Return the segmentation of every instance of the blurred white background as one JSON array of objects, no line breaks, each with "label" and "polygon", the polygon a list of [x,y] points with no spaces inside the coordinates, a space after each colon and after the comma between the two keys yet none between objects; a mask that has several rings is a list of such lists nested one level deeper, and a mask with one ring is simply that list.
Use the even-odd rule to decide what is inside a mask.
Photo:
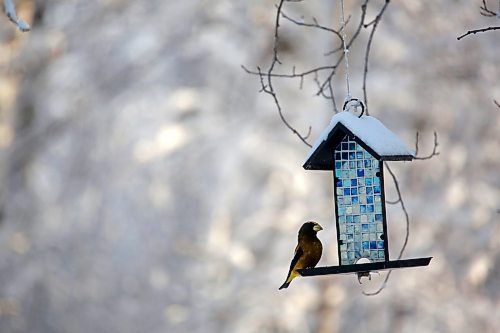
[{"label": "blurred white background", "polygon": [[[243,71],[240,65],[266,67],[271,59],[275,1],[184,0],[180,1],[82,0],[17,1],[18,14],[34,27],[30,33],[21,33],[3,16],[0,20],[0,332],[233,332],[500,332],[500,110],[492,101],[500,99],[500,32],[490,32],[455,40],[462,32],[500,22],[479,15],[480,1],[460,0],[391,2],[374,38],[368,82],[370,112],[413,148],[416,130],[421,133],[421,154],[432,151],[433,131],[438,131],[440,155],[428,161],[393,162],[411,218],[411,235],[405,258],[434,256],[429,267],[394,271],[386,289],[376,297],[364,297],[361,290],[376,290],[386,273],[361,286],[353,275],[296,279],[288,289],[277,292],[287,273],[300,225],[307,220],[316,220],[326,229],[318,235],[326,247],[319,265],[337,265],[331,173],[302,170],[308,150],[281,122],[270,96],[258,93],[260,82]],[[313,141],[328,124],[333,113],[329,102],[316,96],[313,82],[306,80],[299,91],[299,80],[281,81],[275,82],[286,118],[302,133],[311,125]],[[322,55],[334,46],[333,36],[282,22],[283,64],[278,70],[309,69],[332,61]],[[286,5],[286,12],[294,17],[317,18],[322,24],[339,27],[337,1],[308,1]],[[361,97],[364,49],[369,30],[363,29],[350,54],[352,95]],[[404,218],[399,207],[387,206],[392,258],[397,255],[404,239]],[[346,10],[351,17],[348,33],[358,24],[361,1],[347,1]],[[335,87],[340,97],[344,90],[343,72],[338,73]],[[374,16],[384,1],[371,0],[368,14]],[[396,198],[390,181],[385,188],[388,200]]]}]

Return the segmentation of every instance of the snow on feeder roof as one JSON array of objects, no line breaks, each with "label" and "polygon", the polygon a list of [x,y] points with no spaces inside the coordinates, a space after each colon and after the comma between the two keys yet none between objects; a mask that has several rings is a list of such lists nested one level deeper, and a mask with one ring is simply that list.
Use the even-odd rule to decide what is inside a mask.
[{"label": "snow on feeder roof", "polygon": [[348,135],[355,137],[359,144],[373,155],[376,159],[389,161],[404,160],[411,161],[414,157],[414,152],[407,148],[405,144],[391,131],[386,127],[376,118],[369,116],[363,116],[359,117],[351,112],[341,112],[333,116],[329,125],[315,142],[303,167],[310,170],[332,170],[333,166],[333,157],[331,153],[344,137]]}]

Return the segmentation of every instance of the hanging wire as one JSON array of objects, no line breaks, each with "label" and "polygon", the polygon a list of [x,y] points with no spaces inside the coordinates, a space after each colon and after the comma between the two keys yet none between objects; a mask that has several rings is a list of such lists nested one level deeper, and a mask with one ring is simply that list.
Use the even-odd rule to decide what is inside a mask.
[{"label": "hanging wire", "polygon": [[344,10],[344,0],[341,0],[341,27],[342,33],[343,47],[343,51],[345,58],[345,74],[347,91],[347,95],[345,100],[348,101],[351,99],[350,89],[349,76],[349,65],[348,54],[349,50],[347,48],[347,41],[346,26]]}]

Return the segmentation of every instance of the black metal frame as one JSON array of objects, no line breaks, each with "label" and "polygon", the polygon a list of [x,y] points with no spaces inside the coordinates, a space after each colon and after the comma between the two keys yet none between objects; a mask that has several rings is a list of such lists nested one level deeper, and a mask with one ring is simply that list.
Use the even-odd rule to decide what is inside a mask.
[{"label": "black metal frame", "polygon": [[298,271],[301,276],[315,276],[320,275],[341,274],[362,273],[382,270],[404,268],[428,266],[432,258],[433,257],[426,257],[422,258],[418,258],[391,261],[368,263],[355,264],[351,265],[329,266],[302,269]]}]

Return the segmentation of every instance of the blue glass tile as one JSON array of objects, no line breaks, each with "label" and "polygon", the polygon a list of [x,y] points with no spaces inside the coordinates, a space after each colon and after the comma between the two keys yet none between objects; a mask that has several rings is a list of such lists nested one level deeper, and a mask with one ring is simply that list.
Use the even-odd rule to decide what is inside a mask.
[{"label": "blue glass tile", "polygon": [[378,221],[382,221],[382,214],[375,214],[375,220]]},{"label": "blue glass tile", "polygon": [[365,172],[365,177],[373,177],[373,171],[370,169],[366,169]]},{"label": "blue glass tile", "polygon": [[356,170],[349,170],[349,178],[356,178]]},{"label": "blue glass tile", "polygon": [[343,193],[344,193],[342,188],[337,188],[336,191],[337,195],[343,195]]},{"label": "blue glass tile", "polygon": [[377,249],[377,245],[376,243],[378,242],[374,241],[370,241],[370,247],[371,251],[373,249]]},{"label": "blue glass tile", "polygon": [[[377,224],[369,224],[369,230],[371,233],[375,233],[377,230]],[[376,234],[374,234],[373,237],[373,239],[376,239]]]},{"label": "blue glass tile", "polygon": [[342,186],[345,187],[349,187],[350,185],[350,180],[348,179],[343,179],[342,182]]},{"label": "blue glass tile", "polygon": [[344,244],[340,245],[341,252],[342,251],[346,251],[347,249],[347,245],[345,244]]},{"label": "blue glass tile", "polygon": [[356,148],[356,143],[351,143],[353,142],[349,143],[349,150],[355,150]]},{"label": "blue glass tile", "polygon": [[343,197],[338,197],[337,200],[338,205],[341,206],[344,204],[344,197],[342,196]]},{"label": "blue glass tile", "polygon": [[354,233],[354,226],[352,225],[348,225],[347,228],[347,233]]},{"label": "blue glass tile", "polygon": [[369,195],[371,196],[366,196],[366,201],[368,204],[372,204],[373,202],[373,196]]},{"label": "blue glass tile", "polygon": [[356,156],[358,159],[362,159],[363,157],[363,152],[362,151],[358,151],[356,154]]},{"label": "blue glass tile", "polygon": [[378,252],[379,258],[384,259],[385,257],[385,253],[386,252],[382,251],[379,250]]},{"label": "blue glass tile", "polygon": [[380,194],[381,188],[380,190],[380,186],[374,186],[373,190],[375,194]]},{"label": "blue glass tile", "polygon": [[363,243],[362,241],[362,246],[364,250],[368,250],[369,248],[369,243],[368,241],[364,241]]},{"label": "blue glass tile", "polygon": [[373,184],[379,186],[380,184],[380,178],[376,177],[374,177],[373,180]]},{"label": "blue glass tile", "polygon": [[345,210],[344,207],[338,207],[338,215],[343,215],[345,214]]},{"label": "blue glass tile", "polygon": [[341,156],[342,160],[348,160],[348,153],[346,152],[342,152]]},{"label": "blue glass tile", "polygon": [[342,252],[341,255],[342,260],[347,260],[347,252]]},{"label": "blue glass tile", "polygon": [[358,189],[358,193],[361,194],[365,194],[366,192],[366,190],[364,186],[360,186]]},{"label": "blue glass tile", "polygon": [[351,260],[355,258],[354,253],[355,252],[349,251],[348,254],[348,258]]},{"label": "blue glass tile", "polygon": [[371,223],[375,222],[375,216],[373,215],[368,215],[368,222]]},{"label": "blue glass tile", "polygon": [[350,152],[349,155],[349,159],[352,160],[356,158],[354,157],[356,157],[354,152]]},{"label": "blue glass tile", "polygon": [[349,164],[349,168],[351,169],[355,169],[356,167],[356,162],[354,161],[350,161]]},{"label": "blue glass tile", "polygon": [[370,195],[371,194],[373,193],[373,188],[371,187],[366,187],[366,194]]},{"label": "blue glass tile", "polygon": [[359,200],[357,196],[353,196],[352,199],[352,203],[353,205],[357,205],[359,202]]},{"label": "blue glass tile", "polygon": [[375,195],[374,197],[374,201],[377,202],[381,202],[381,196],[379,195]]},{"label": "blue glass tile", "polygon": [[364,161],[364,166],[367,168],[371,167],[371,160],[367,160],[369,159],[365,160]]},{"label": "blue glass tile", "polygon": [[354,244],[354,248],[356,251],[360,251],[361,249],[361,243],[359,242],[355,242]]},{"label": "blue glass tile", "polygon": [[377,228],[378,233],[379,232],[382,232],[383,230],[383,224],[379,223],[380,224],[376,224]]},{"label": "blue glass tile", "polygon": [[335,164],[335,168],[338,169],[340,169],[342,165],[342,163],[341,162],[337,162],[336,160]]},{"label": "blue glass tile", "polygon": [[344,188],[343,190],[343,194],[346,195],[350,195],[350,189],[348,188]]},{"label": "blue glass tile", "polygon": [[366,208],[368,213],[373,213],[374,211],[374,206],[372,205],[367,205]]},{"label": "blue glass tile", "polygon": [[348,215],[347,217],[346,215],[346,222],[348,223],[352,223],[353,221],[353,217],[352,215]]},{"label": "blue glass tile", "polygon": [[368,232],[369,230],[369,225],[367,224],[363,224],[361,225],[362,227],[362,231],[364,232]]},{"label": "blue glass tile", "polygon": [[347,250],[351,250],[350,251],[354,250],[354,244],[352,243],[348,243],[347,246]]},{"label": "blue glass tile", "polygon": [[376,251],[370,251],[370,258],[373,259],[378,259],[378,252]]},{"label": "blue glass tile", "polygon": [[379,249],[383,249],[384,247],[384,241],[377,241],[377,248]]},{"label": "blue glass tile", "polygon": [[336,160],[339,160],[341,157],[341,153],[339,152],[335,152],[334,156]]},{"label": "blue glass tile", "polygon": [[375,206],[375,213],[381,214],[382,212],[382,207],[380,203],[377,203]]},{"label": "blue glass tile", "polygon": [[348,150],[349,148],[348,144],[347,142],[343,142],[341,145],[341,149],[344,150]]},{"label": "blue glass tile", "polygon": [[345,197],[344,200],[345,205],[350,205],[351,203],[351,197]]},{"label": "blue glass tile", "polygon": [[346,170],[349,169],[349,162],[347,161],[343,161],[342,164],[342,169]]},{"label": "blue glass tile", "polygon": [[346,221],[346,217],[344,215],[340,215],[339,218],[339,223],[345,223]]},{"label": "blue glass tile", "polygon": [[361,251],[357,250],[359,251],[355,251],[355,256],[356,258],[360,258],[361,256]]},{"label": "blue glass tile", "polygon": [[354,234],[354,241],[356,242],[360,242],[361,240],[361,234],[357,233],[358,234]]},{"label": "blue glass tile", "polygon": [[360,216],[358,215],[354,215],[353,219],[354,223],[359,223],[360,221]]},{"label": "blue glass tile", "polygon": [[373,160],[372,164],[375,169],[378,169],[379,167],[379,161],[377,160]]},{"label": "blue glass tile", "polygon": [[362,169],[358,169],[357,172],[357,176],[360,177],[364,177],[364,170]]},{"label": "blue glass tile", "polygon": [[358,193],[358,189],[356,187],[352,187],[354,188],[351,188],[351,195],[357,195]]},{"label": "blue glass tile", "polygon": [[358,181],[358,185],[363,186],[365,185],[365,179],[363,178],[359,178]]},{"label": "blue glass tile", "polygon": [[363,162],[364,161],[359,161],[359,159],[356,163],[357,168],[363,168],[364,167]]},{"label": "blue glass tile", "polygon": [[342,184],[342,180],[341,179],[337,179],[336,184],[337,187],[342,187],[343,185]]},{"label": "blue glass tile", "polygon": [[342,173],[342,178],[349,178],[349,171],[345,170],[343,170]]},{"label": "blue glass tile", "polygon": [[337,168],[336,167],[335,173],[335,177],[340,178],[342,174],[341,171],[342,170],[340,170]]},{"label": "blue glass tile", "polygon": [[352,241],[353,239],[353,234],[347,234],[347,241]]},{"label": "blue glass tile", "polygon": [[360,213],[366,213],[366,205],[360,205]]},{"label": "blue glass tile", "polygon": [[372,186],[372,178],[366,178],[365,181],[365,185],[368,186]]},{"label": "blue glass tile", "polygon": [[357,179],[351,179],[351,186],[357,186]]},{"label": "blue glass tile", "polygon": [[367,223],[368,221],[367,215],[361,215],[360,221],[362,222],[360,223]]}]

